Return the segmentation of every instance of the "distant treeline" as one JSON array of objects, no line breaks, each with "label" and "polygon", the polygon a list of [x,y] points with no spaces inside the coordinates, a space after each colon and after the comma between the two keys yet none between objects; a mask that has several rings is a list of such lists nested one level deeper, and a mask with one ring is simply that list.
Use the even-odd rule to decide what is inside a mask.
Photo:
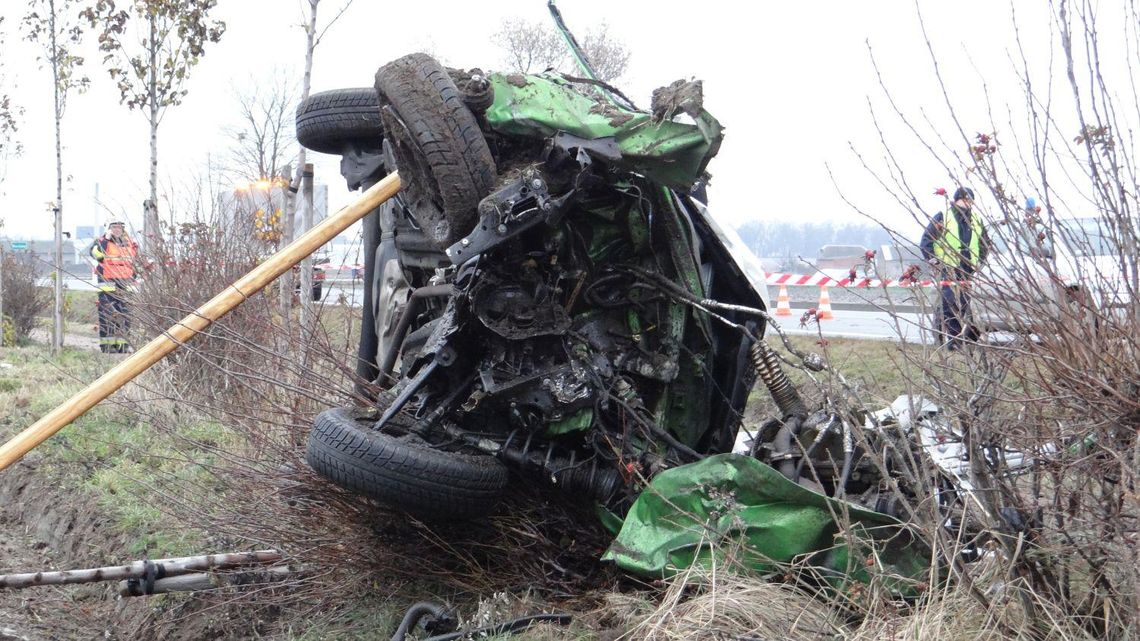
[{"label": "distant treeline", "polygon": [[882,245],[894,242],[889,233],[881,227],[869,225],[834,223],[798,223],[783,221],[750,221],[738,227],[737,231],[744,242],[757,256],[779,258],[794,258],[799,255],[810,261],[816,257],[821,246],[830,244],[859,245],[876,250]]}]

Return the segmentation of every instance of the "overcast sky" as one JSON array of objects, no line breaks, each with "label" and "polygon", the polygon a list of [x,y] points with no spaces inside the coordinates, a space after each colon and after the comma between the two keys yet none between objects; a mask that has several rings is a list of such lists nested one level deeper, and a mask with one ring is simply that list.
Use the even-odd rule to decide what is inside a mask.
[{"label": "overcast sky", "polygon": [[[887,195],[851,149],[875,168],[884,169],[884,146],[871,118],[870,102],[884,121],[888,141],[923,207],[932,212],[943,205],[931,192],[938,186],[951,187],[943,161],[953,166],[949,151],[921,146],[890,111],[871,62],[870,46],[896,102],[928,133],[930,121],[954,151],[965,149],[964,137],[951,124],[924,40],[915,3],[836,0],[801,2],[559,0],[558,4],[571,29],[580,33],[602,21],[633,52],[628,72],[618,84],[640,105],[647,106],[652,89],[682,77],[703,79],[707,107],[727,128],[723,150],[712,163],[711,207],[735,226],[752,219],[863,221],[846,201],[913,236],[919,232],[912,213]],[[209,162],[220,162],[230,143],[222,128],[234,122],[233,88],[282,68],[299,74],[303,63],[303,3],[292,0],[220,0],[215,16],[227,22],[227,32],[193,71],[184,104],[170,109],[159,132],[160,179],[164,193],[185,189]],[[489,38],[506,18],[549,20],[544,0],[380,2],[357,0],[316,50],[312,90],[369,85],[379,64],[415,50],[429,50],[450,66],[496,68],[503,57]],[[87,58],[92,90],[70,100],[64,124],[65,164],[65,229],[92,222],[110,210],[138,225],[147,188],[148,135],[144,116],[119,105],[117,94],[95,54]],[[965,134],[990,130],[1025,103],[1011,71],[1016,58],[1009,4],[993,0],[922,3],[922,15]],[[16,0],[0,0],[8,32],[3,61],[11,95],[25,110],[21,124],[22,157],[9,158],[0,191],[0,213],[7,236],[47,238],[52,231],[45,204],[54,198],[50,73],[35,62],[37,51],[13,32],[25,7]],[[1037,2],[1017,9],[1023,44],[1031,59],[1049,67],[1049,10]],[[349,200],[334,158],[318,159],[318,180],[330,183],[330,208],[335,210]],[[322,0],[322,16],[327,20],[344,0]],[[93,199],[97,183],[101,204]]]}]

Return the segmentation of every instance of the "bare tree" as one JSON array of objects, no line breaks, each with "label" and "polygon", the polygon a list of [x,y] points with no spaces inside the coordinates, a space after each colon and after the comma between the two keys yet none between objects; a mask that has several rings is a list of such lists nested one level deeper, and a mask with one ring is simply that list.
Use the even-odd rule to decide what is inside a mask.
[{"label": "bare tree", "polygon": [[491,41],[503,51],[503,63],[506,68],[524,73],[532,73],[541,72],[547,69],[560,69],[568,63],[569,57],[566,45],[561,35],[547,25],[518,18],[504,20],[498,32],[492,35]]},{"label": "bare tree", "polygon": [[80,43],[82,33],[80,26],[70,19],[78,0],[33,0],[23,19],[23,24],[27,39],[40,45],[43,51],[42,61],[47,61],[52,71],[56,164],[56,197],[51,206],[54,214],[55,248],[54,257],[55,279],[54,283],[55,295],[53,315],[53,352],[58,352],[63,347],[63,298],[62,283],[63,271],[62,248],[63,241],[62,220],[63,203],[62,199],[63,169],[62,156],[61,125],[66,106],[66,99],[71,90],[84,91],[88,84],[88,79],[78,72],[84,61],[83,57],[74,54],[70,46]]},{"label": "bare tree", "polygon": [[[318,27],[318,10],[321,0],[303,0],[308,6],[308,14],[305,21],[302,25],[306,35],[305,62],[300,99],[302,103],[307,100],[310,94],[313,58],[316,48],[330,28],[342,17],[352,4],[352,0],[346,0],[324,27]],[[292,241],[296,226],[297,198],[293,198],[286,204],[285,227],[286,237],[282,238],[283,245]],[[309,297],[304,294],[311,291],[312,261],[307,258],[302,263],[301,268],[302,294],[301,299],[306,310],[311,309]],[[292,294],[292,274],[286,274],[282,279],[282,287],[280,302],[283,317],[288,318],[288,309]],[[293,177],[291,191],[295,192],[300,188],[306,164],[306,150],[302,147],[298,151],[297,164]],[[302,220],[302,232],[308,229],[311,224],[312,211],[307,211],[308,221]],[[304,315],[309,316],[310,312],[306,311]]]},{"label": "bare tree", "polygon": [[626,72],[631,55],[629,49],[622,43],[610,35],[608,25],[604,22],[597,27],[586,31],[581,44],[584,51],[599,80],[610,83],[620,78]]},{"label": "bare tree", "polygon": [[[546,23],[515,19],[504,20],[498,32],[491,36],[491,41],[503,51],[502,63],[507,69],[524,73],[537,73],[550,69],[572,75],[580,74],[570,50],[563,36],[552,26]],[[597,74],[597,79],[608,83],[619,79],[626,71],[630,57],[629,49],[610,34],[608,27],[604,22],[586,32],[581,42],[585,55]]]},{"label": "bare tree", "polygon": [[[144,237],[149,240],[158,230],[157,195],[157,131],[167,107],[179,105],[187,93],[184,86],[192,68],[205,53],[205,46],[220,39],[225,30],[224,22],[209,19],[209,12],[215,7],[217,0],[135,0],[126,8],[119,9],[113,0],[99,0],[80,14],[94,28],[100,30],[99,43],[109,75],[116,82],[121,94],[121,102],[130,108],[143,110],[150,128],[149,196],[144,214]],[[133,31],[136,37],[134,43],[128,42],[128,33]]]},{"label": "bare tree", "polygon": [[[1020,4],[1010,3],[1012,78],[982,77],[978,92],[964,91],[944,75],[948,60],[936,47],[916,2],[933,75],[942,92],[939,108],[906,108],[879,73],[889,116],[871,112],[884,145],[884,166],[863,162],[898,205],[924,224],[931,186],[939,198],[956,185],[973,183],[992,244],[987,261],[969,282],[945,284],[955,298],[970,295],[974,321],[984,329],[1000,327],[1011,331],[971,345],[959,361],[928,353],[914,363],[926,387],[922,393],[952,415],[949,425],[969,453],[969,479],[978,501],[967,509],[980,531],[1001,533],[991,540],[1002,567],[1004,599],[988,601],[985,573],[960,566],[956,573],[987,617],[1002,625],[1015,619],[1002,604],[1014,600],[1034,639],[1047,637],[1061,624],[1081,627],[1090,638],[1129,639],[1139,627],[1140,546],[1134,534],[1140,507],[1135,489],[1140,455],[1140,216],[1138,159],[1134,133],[1140,125],[1135,54],[1140,48],[1137,7],[1130,3],[1108,6],[1089,0],[1054,0],[1041,8],[1048,28],[1029,29]],[[899,130],[943,172],[914,186],[913,156],[904,156]],[[940,524],[932,519],[928,537],[955,555]],[[1010,475],[1012,452],[1028,453],[1024,476]],[[1007,105],[998,102],[996,86],[1021,88]],[[1029,56],[1030,40],[1051,47],[1049,56]],[[1127,52],[1111,63],[1107,51]],[[948,554],[947,565],[961,562]]]},{"label": "bare tree", "polygon": [[230,169],[243,181],[265,180],[281,177],[289,162],[296,156],[297,148],[294,133],[293,117],[297,92],[296,83],[286,72],[277,71],[270,82],[251,77],[241,86],[233,88],[240,123],[227,130],[233,141],[231,148]]}]

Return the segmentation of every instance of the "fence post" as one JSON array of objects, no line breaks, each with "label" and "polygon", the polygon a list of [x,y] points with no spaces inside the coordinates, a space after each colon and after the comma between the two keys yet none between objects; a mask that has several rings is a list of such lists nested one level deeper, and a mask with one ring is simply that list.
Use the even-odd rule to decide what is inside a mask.
[{"label": "fence post", "polygon": [[[295,213],[296,185],[294,184],[292,167],[291,163],[285,165],[280,176],[286,180],[283,202],[284,220],[282,224],[282,236],[278,244],[283,247],[289,244],[297,235],[295,231]],[[287,271],[280,277],[279,305],[282,324],[286,338],[285,344],[287,349],[291,332],[291,317],[293,289],[294,281],[292,271]]]}]

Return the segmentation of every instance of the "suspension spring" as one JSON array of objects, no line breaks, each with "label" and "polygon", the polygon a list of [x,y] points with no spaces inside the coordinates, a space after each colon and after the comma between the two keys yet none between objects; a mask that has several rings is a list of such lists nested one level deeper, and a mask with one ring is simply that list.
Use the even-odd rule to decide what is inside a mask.
[{"label": "suspension spring", "polygon": [[764,340],[760,339],[753,343],[751,351],[752,363],[758,375],[765,384],[780,410],[785,417],[794,416],[802,419],[806,417],[808,412],[804,403],[783,370],[774,351],[767,344]]}]

